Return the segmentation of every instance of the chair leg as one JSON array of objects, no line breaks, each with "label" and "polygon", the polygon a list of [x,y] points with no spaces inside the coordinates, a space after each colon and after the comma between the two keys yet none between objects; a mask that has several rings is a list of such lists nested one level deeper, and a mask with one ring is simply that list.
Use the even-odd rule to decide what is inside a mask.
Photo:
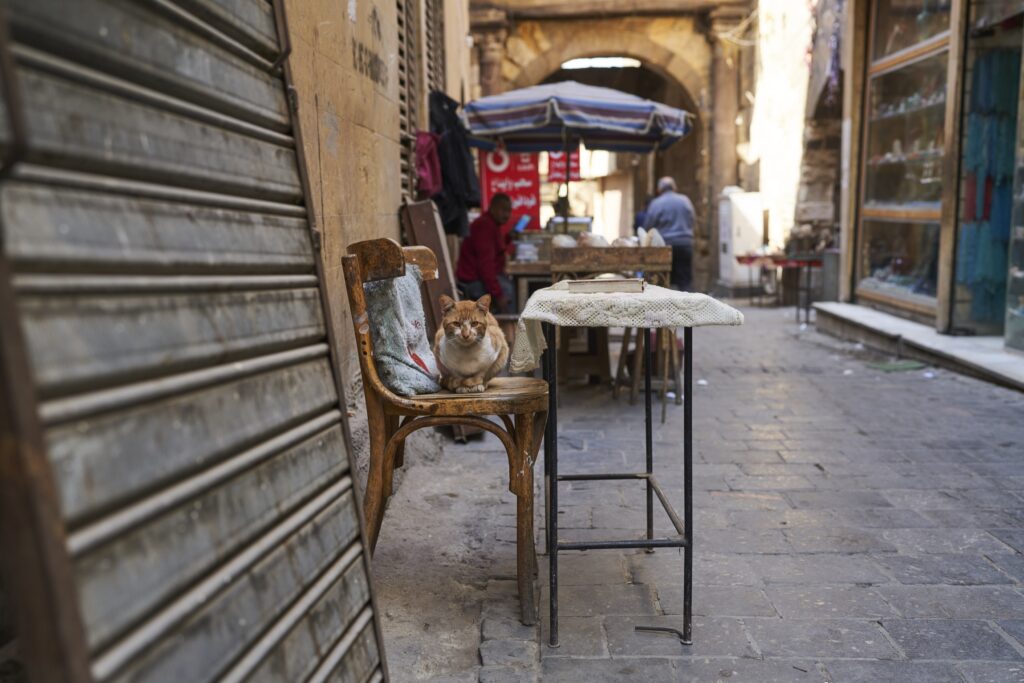
[{"label": "chair leg", "polygon": [[[393,494],[393,481],[395,468],[403,466],[404,462],[404,438],[396,445],[393,457],[385,459],[382,478],[383,486],[383,499],[386,501]],[[387,415],[385,420],[388,443],[399,427],[400,421],[399,416]]]},{"label": "chair leg", "polygon": [[382,521],[385,498],[385,489],[386,446],[389,439],[385,416],[378,405],[375,409],[368,405],[368,421],[370,453],[368,473],[363,505],[367,542],[372,554],[377,541]]},{"label": "chair leg", "polygon": [[629,345],[632,334],[632,328],[626,327],[623,331],[623,335],[620,353],[615,374],[612,394],[614,399],[618,399],[620,392],[620,383],[625,380],[625,374]]},{"label": "chair leg", "polygon": [[536,624],[536,605],[534,577],[537,567],[536,553],[534,537],[533,490],[533,465],[536,436],[535,424],[536,416],[532,413],[515,416],[515,454],[510,454],[510,460],[515,463],[514,481],[510,485],[517,497],[517,573],[518,590],[521,604],[521,620],[524,625]]}]

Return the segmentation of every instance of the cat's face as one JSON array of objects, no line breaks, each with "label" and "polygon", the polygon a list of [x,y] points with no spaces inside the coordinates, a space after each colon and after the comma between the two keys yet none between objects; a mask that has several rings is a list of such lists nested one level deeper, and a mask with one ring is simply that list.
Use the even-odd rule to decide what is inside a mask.
[{"label": "cat's face", "polygon": [[442,295],[441,300],[443,315],[442,324],[447,339],[463,346],[471,346],[478,343],[485,337],[487,329],[487,313],[491,298],[490,295],[485,295],[476,301],[463,301],[457,302],[446,296]]}]

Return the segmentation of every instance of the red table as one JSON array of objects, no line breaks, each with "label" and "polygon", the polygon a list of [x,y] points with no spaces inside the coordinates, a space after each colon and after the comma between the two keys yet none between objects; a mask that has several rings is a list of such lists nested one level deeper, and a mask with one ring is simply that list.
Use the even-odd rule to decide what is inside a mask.
[{"label": "red table", "polygon": [[[753,291],[752,267],[767,267],[797,270],[797,323],[801,323],[800,310],[800,293],[804,294],[804,315],[806,322],[810,323],[810,312],[812,300],[811,273],[813,268],[820,268],[824,265],[822,258],[815,255],[794,255],[778,254],[774,255],[749,254],[735,256],[738,264],[748,266],[748,281],[751,292]],[[806,279],[802,282],[801,274],[806,269]]]}]

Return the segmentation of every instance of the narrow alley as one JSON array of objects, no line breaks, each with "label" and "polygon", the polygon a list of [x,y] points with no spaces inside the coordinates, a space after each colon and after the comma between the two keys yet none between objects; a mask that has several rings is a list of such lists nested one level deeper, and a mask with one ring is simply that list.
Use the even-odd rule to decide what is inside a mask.
[{"label": "narrow alley", "polygon": [[[1019,438],[1024,395],[942,370],[903,364],[797,326],[791,309],[744,309],[745,327],[696,330],[695,335],[695,645],[686,649],[670,636],[633,632],[633,626],[680,624],[682,559],[675,551],[596,551],[561,557],[560,648],[549,649],[538,631],[518,623],[514,576],[515,537],[514,498],[507,490],[505,456],[496,440],[447,445],[439,463],[412,466],[391,504],[373,563],[394,681],[543,681],[929,681],[1020,681],[1024,676],[1024,476]],[[605,387],[566,389],[559,417],[562,469],[616,470],[642,461],[643,405],[611,400]],[[641,484],[597,482],[561,488],[560,524],[567,539],[640,534],[644,522]],[[668,422],[655,428],[656,471],[678,507],[681,475],[681,407],[670,406]]]}]

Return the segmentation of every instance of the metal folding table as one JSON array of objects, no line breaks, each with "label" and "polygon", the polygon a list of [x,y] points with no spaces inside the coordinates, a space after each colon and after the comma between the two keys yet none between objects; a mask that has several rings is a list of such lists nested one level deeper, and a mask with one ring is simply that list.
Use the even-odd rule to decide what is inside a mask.
[{"label": "metal folding table", "polygon": [[[692,643],[693,459],[693,327],[704,325],[742,325],[742,313],[705,295],[675,292],[658,287],[647,286],[643,295],[569,294],[557,285],[535,293],[523,313],[513,355],[512,371],[527,370],[537,366],[534,358],[541,347],[539,340],[528,338],[538,334],[539,326],[529,332],[525,321],[543,322],[544,343],[543,362],[544,376],[549,384],[549,411],[544,442],[547,545],[550,577],[549,593],[550,609],[549,646],[558,646],[558,557],[560,552],[584,550],[682,548],[684,553],[684,607],[682,641]],[[558,325],[605,327],[625,325],[643,329],[645,364],[645,469],[639,472],[597,473],[560,473],[558,465],[558,400],[556,330]],[[661,327],[684,327],[683,378],[684,433],[683,446],[683,516],[677,513],[654,474],[651,370],[652,366],[651,331]],[[563,540],[559,538],[557,514],[560,482],[629,480],[643,482],[646,492],[646,533],[644,538],[590,541]],[[654,531],[654,501],[657,497],[677,534],[656,538]],[[571,297],[597,297],[588,300]]]}]

